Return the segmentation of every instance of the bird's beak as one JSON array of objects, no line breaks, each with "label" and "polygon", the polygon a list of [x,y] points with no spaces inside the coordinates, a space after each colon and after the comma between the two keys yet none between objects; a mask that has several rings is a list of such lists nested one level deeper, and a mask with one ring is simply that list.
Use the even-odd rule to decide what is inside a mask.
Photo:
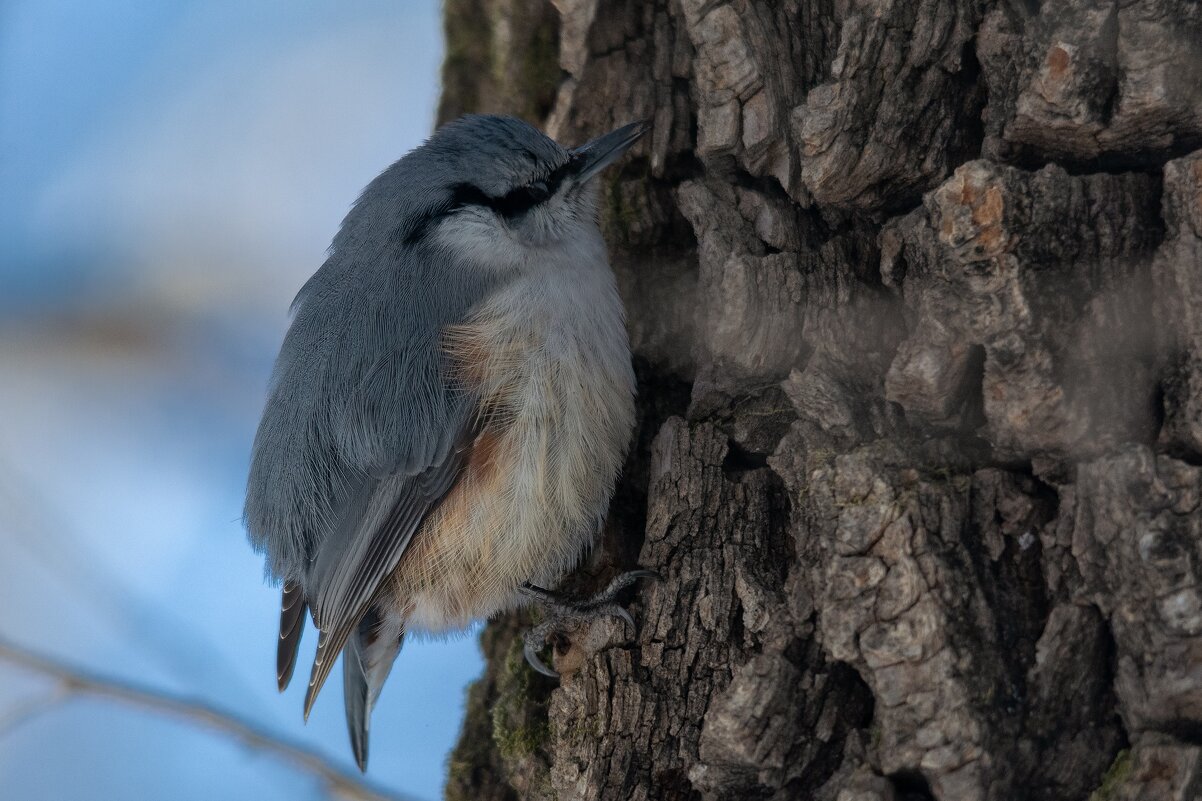
[{"label": "bird's beak", "polygon": [[599,172],[618,158],[635,142],[651,129],[649,122],[639,121],[624,126],[571,150],[575,183],[582,185]]}]

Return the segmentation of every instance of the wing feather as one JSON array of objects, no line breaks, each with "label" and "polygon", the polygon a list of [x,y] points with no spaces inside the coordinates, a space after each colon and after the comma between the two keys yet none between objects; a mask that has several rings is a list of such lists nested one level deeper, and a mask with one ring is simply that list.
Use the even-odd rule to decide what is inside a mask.
[{"label": "wing feather", "polygon": [[[369,481],[368,499],[362,515],[356,503],[344,522],[346,549],[326,549],[315,572],[318,589],[313,603],[315,620],[320,632],[318,645],[305,701],[305,713],[307,717],[339,654],[367,611],[385,579],[393,572],[422,521],[450,491],[467,459],[468,447],[455,448],[437,465],[416,476],[394,476],[387,479]],[[387,510],[382,520],[379,512]]]}]

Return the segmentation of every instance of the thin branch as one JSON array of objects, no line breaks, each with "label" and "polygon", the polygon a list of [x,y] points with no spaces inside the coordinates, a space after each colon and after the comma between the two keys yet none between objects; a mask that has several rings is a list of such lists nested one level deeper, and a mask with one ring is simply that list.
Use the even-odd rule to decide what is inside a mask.
[{"label": "thin branch", "polygon": [[272,755],[297,767],[320,780],[332,793],[357,801],[407,801],[404,797],[367,783],[356,775],[334,765],[319,753],[302,744],[282,738],[260,726],[199,700],[177,698],[151,688],[98,674],[34,652],[0,637],[0,660],[53,679],[72,693],[86,694],[118,701],[205,727],[230,736],[249,747]]}]

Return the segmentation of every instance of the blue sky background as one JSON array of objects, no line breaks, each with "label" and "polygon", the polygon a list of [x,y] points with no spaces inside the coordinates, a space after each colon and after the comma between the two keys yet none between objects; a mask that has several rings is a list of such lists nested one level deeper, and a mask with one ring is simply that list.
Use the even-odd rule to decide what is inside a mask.
[{"label": "blue sky background", "polygon": [[[263,582],[261,559],[249,549],[238,520],[249,447],[293,293],[320,262],[339,221],[364,183],[427,135],[432,124],[442,46],[438,2],[357,2],[4,0],[0,5],[0,635],[100,671],[228,708],[351,767],[338,681],[331,682],[306,727],[301,721],[302,678],[281,697],[273,687],[278,591]],[[323,797],[318,783],[273,759],[188,725],[101,700],[73,698],[16,721],[10,713],[53,691],[45,681],[0,664],[0,784],[6,797],[26,799],[306,799]],[[373,719],[371,780],[426,800],[440,797],[447,753],[459,729],[465,686],[481,669],[474,635],[443,642],[407,642]],[[312,656],[312,630],[302,646],[302,663]]]}]

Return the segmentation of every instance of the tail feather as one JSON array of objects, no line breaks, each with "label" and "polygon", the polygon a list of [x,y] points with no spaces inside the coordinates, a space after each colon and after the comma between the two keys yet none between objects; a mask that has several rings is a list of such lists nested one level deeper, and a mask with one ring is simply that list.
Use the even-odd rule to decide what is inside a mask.
[{"label": "tail feather", "polygon": [[356,630],[348,639],[342,653],[344,701],[348,731],[354,756],[361,771],[366,771],[371,711],[403,643],[403,631],[399,622],[380,615],[374,607],[361,620]]},{"label": "tail feather", "polygon": [[366,772],[371,700],[367,677],[358,645],[359,637],[351,637],[342,654],[344,701],[348,731],[355,760],[360,770]]},{"label": "tail feather", "polygon": [[285,582],[283,589],[281,607],[279,640],[277,646],[277,683],[279,691],[283,692],[289,684],[297,661],[297,654],[304,628],[304,619],[308,605],[304,597],[303,590],[297,582]]}]

